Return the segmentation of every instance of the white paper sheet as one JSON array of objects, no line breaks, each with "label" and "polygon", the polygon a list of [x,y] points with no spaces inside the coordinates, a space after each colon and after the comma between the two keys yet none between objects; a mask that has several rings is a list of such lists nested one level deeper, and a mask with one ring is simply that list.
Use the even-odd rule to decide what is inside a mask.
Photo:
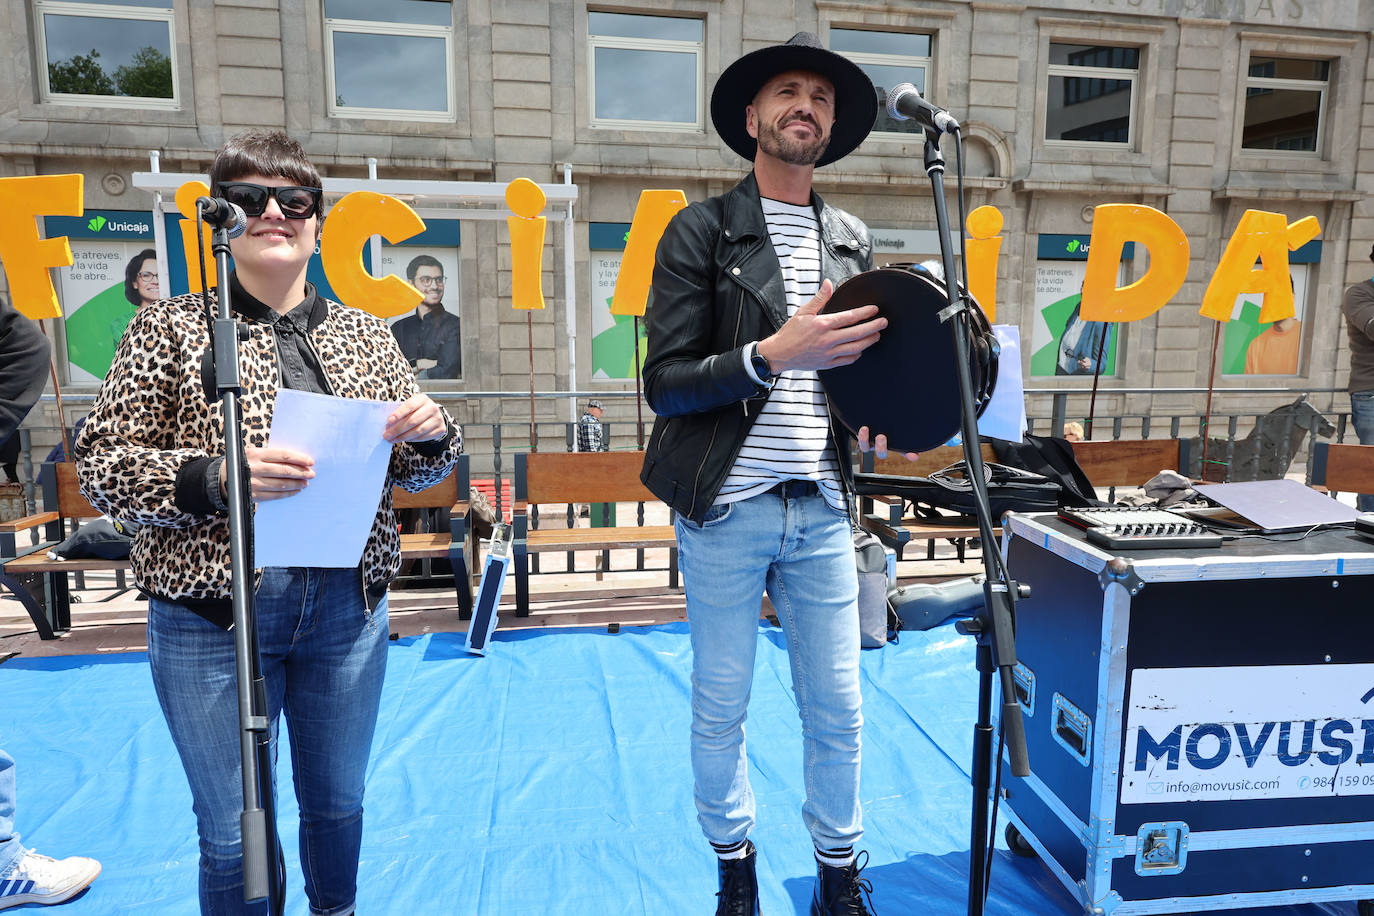
[{"label": "white paper sheet", "polygon": [[393,445],[382,438],[388,416],[398,403],[348,399],[288,389],[278,389],[268,447],[288,448],[306,453],[315,459],[315,475],[304,489],[292,497],[258,503],[255,519],[255,565],[346,568],[359,564],[382,494]]},{"label": "white paper sheet", "polygon": [[[1021,441],[1027,426],[1019,344],[1019,327],[1007,325],[993,325],[992,329],[1001,347],[997,380],[991,400],[978,421],[977,427],[980,435],[1013,441]],[[962,443],[961,435],[957,433],[946,445],[957,446]]]}]

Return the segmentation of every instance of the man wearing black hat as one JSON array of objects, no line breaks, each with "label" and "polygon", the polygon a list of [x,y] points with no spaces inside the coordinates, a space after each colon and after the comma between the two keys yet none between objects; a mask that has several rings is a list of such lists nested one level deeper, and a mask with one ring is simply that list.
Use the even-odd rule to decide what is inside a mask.
[{"label": "man wearing black hat", "polygon": [[725,143],[755,166],[733,190],[679,211],[659,243],[647,318],[648,353],[643,370],[645,398],[657,414],[641,477],[648,488],[677,511],[676,531],[693,646],[692,755],[698,819],[719,860],[718,916],[751,916],[758,912],[755,847],[748,837],[755,818],[744,737],[762,595],[766,589],[786,636],[804,737],[806,801],[801,812],[816,849],[818,879],[811,910],[813,916],[869,914],[854,845],[861,837],[857,584],[850,521],[851,470],[847,435],[830,414],[815,370],[852,363],[886,325],[872,305],[828,315],[818,314],[836,284],[873,266],[867,229],[857,218],[826,205],[811,189],[813,169],[844,157],[864,139],[876,118],[877,96],[871,82],[855,64],[821,47],[815,35],[801,32],[786,43],[748,53],[725,70],[712,93],[712,121]]},{"label": "man wearing black hat", "polygon": [[[1350,398],[1352,422],[1361,445],[1374,445],[1374,279],[1362,281],[1348,288],[1343,297],[1342,310],[1346,319],[1351,358],[1348,388]],[[1374,511],[1374,494],[1362,494],[1357,497],[1357,508],[1362,512]],[[1374,247],[1369,258],[1374,262]]]}]

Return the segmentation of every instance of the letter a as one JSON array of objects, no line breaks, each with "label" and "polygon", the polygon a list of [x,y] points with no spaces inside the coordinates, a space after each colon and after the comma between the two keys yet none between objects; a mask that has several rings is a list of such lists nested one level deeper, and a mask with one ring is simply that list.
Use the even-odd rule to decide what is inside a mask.
[{"label": "letter a", "polygon": [[671,218],[686,205],[685,193],[680,190],[643,190],[640,196],[629,233],[616,284],[610,309],[611,314],[641,316],[645,313],[657,246]]},{"label": "letter a", "polygon": [[[1236,297],[1248,293],[1263,294],[1260,322],[1272,322],[1295,315],[1287,251],[1299,248],[1321,231],[1315,217],[1308,217],[1289,225],[1282,214],[1248,209],[1242,216],[1227,245],[1203,297],[1200,314],[1218,321],[1230,320]],[[1257,259],[1262,266],[1258,269],[1253,268]]]}]

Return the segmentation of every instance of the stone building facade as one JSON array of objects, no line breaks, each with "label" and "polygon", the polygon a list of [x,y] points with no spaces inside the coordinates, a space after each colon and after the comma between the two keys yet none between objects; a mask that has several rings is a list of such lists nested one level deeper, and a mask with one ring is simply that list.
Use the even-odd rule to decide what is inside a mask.
[{"label": "stone building facade", "polygon": [[[164,172],[203,172],[220,142],[244,126],[281,127],[300,140],[326,177],[365,177],[370,156],[383,179],[561,182],[567,169],[579,189],[571,258],[577,302],[565,301],[563,233],[551,230],[544,262],[547,309],[531,317],[510,308],[510,252],[501,221],[464,221],[456,256],[464,370],[460,380],[426,381],[474,425],[528,420],[528,400],[463,397],[464,393],[529,391],[539,391],[634,392],[628,372],[599,374],[597,298],[605,292],[605,239],[629,224],[641,189],[680,188],[693,200],[728,189],[747,167],[716,138],[706,107],[717,75],[741,54],[808,29],[870,68],[878,85],[909,79],[964,122],[967,206],[994,205],[1005,215],[997,284],[997,320],[1020,327],[1024,376],[1033,389],[1086,388],[1084,378],[1056,376],[1044,361],[1065,307],[1045,299],[1074,289],[1097,203],[1141,203],[1167,212],[1190,241],[1190,267],[1182,290],[1154,316],[1117,328],[1104,389],[1206,387],[1215,324],[1197,313],[1207,282],[1240,215],[1250,207],[1318,218],[1323,232],[1295,276],[1302,332],[1292,372],[1218,374],[1217,410],[1260,411],[1279,400],[1250,388],[1332,388],[1344,385],[1348,359],[1338,305],[1343,286],[1369,276],[1374,226],[1374,74],[1369,57],[1374,5],[1338,0],[380,0],[0,0],[0,176],[81,172],[88,211],[148,212],[152,196],[132,183],[157,149]],[[918,137],[886,121],[854,155],[817,173],[817,189],[831,202],[862,216],[880,239],[879,260],[916,260],[934,255],[934,214]],[[1098,414],[1198,411],[1199,394],[1116,394],[1103,390]],[[59,346],[59,370],[72,397],[94,390],[94,377],[74,371]],[[569,420],[568,400],[543,399],[534,406],[541,420]],[[612,428],[635,417],[632,398],[607,399]],[[1140,250],[1122,263],[1123,282],[1147,270]],[[1323,409],[1346,410],[1343,394],[1314,397]],[[1047,394],[1032,396],[1031,413],[1047,413]]]}]

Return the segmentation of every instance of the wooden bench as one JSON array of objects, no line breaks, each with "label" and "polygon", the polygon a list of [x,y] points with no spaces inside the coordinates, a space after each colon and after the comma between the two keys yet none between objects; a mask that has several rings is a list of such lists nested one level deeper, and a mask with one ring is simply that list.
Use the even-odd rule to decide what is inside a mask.
[{"label": "wooden bench", "polygon": [[1333,494],[1343,492],[1362,494],[1374,493],[1374,445],[1367,446],[1350,443],[1338,443],[1316,442],[1314,446],[1309,472],[1309,484]]},{"label": "wooden bench", "polygon": [[[1139,487],[1161,470],[1183,468],[1188,460],[1188,441],[1180,439],[1155,440],[1093,440],[1072,443],[1075,458],[1096,488]],[[967,517],[949,513],[950,522],[944,523],[934,519],[904,517],[902,500],[890,497],[872,497],[873,506],[863,506],[862,523],[901,558],[905,546],[913,540],[927,541],[927,558],[934,558],[934,542],[942,538],[955,540],[958,559],[964,561],[964,539],[980,537],[977,524],[969,524]],[[907,476],[927,476],[962,459],[962,448],[940,447],[923,453],[913,462],[899,456],[876,460],[870,452],[862,457],[862,470],[869,472]],[[980,450],[984,461],[997,461],[992,447],[984,442]],[[994,534],[1000,536],[1000,529],[994,528]]]},{"label": "wooden bench", "polygon": [[[121,576],[132,568],[129,559],[111,560],[90,558],[59,560],[48,558],[48,552],[74,530],[80,521],[101,517],[81,493],[73,463],[44,464],[43,482],[44,506],[57,508],[0,524],[0,585],[12,592],[29,615],[42,639],[51,639],[70,628],[70,587],[67,574],[91,572],[113,572]],[[470,616],[472,603],[471,570],[476,567],[477,553],[476,539],[471,534],[468,513],[468,455],[461,455],[452,473],[441,483],[415,494],[395,488],[392,495],[398,507],[447,511],[447,530],[401,535],[401,559],[445,557],[452,563],[458,607],[462,616]],[[20,533],[29,533],[30,544],[20,544]]]},{"label": "wooden bench", "polygon": [[674,525],[623,525],[583,528],[540,528],[532,524],[532,508],[541,504],[652,503],[660,502],[639,480],[644,457],[643,451],[612,451],[608,452],[522,453],[515,455],[512,558],[515,575],[517,616],[529,616],[530,555],[548,552],[607,551],[613,549],[669,548],[669,588],[678,588],[677,552]]}]

